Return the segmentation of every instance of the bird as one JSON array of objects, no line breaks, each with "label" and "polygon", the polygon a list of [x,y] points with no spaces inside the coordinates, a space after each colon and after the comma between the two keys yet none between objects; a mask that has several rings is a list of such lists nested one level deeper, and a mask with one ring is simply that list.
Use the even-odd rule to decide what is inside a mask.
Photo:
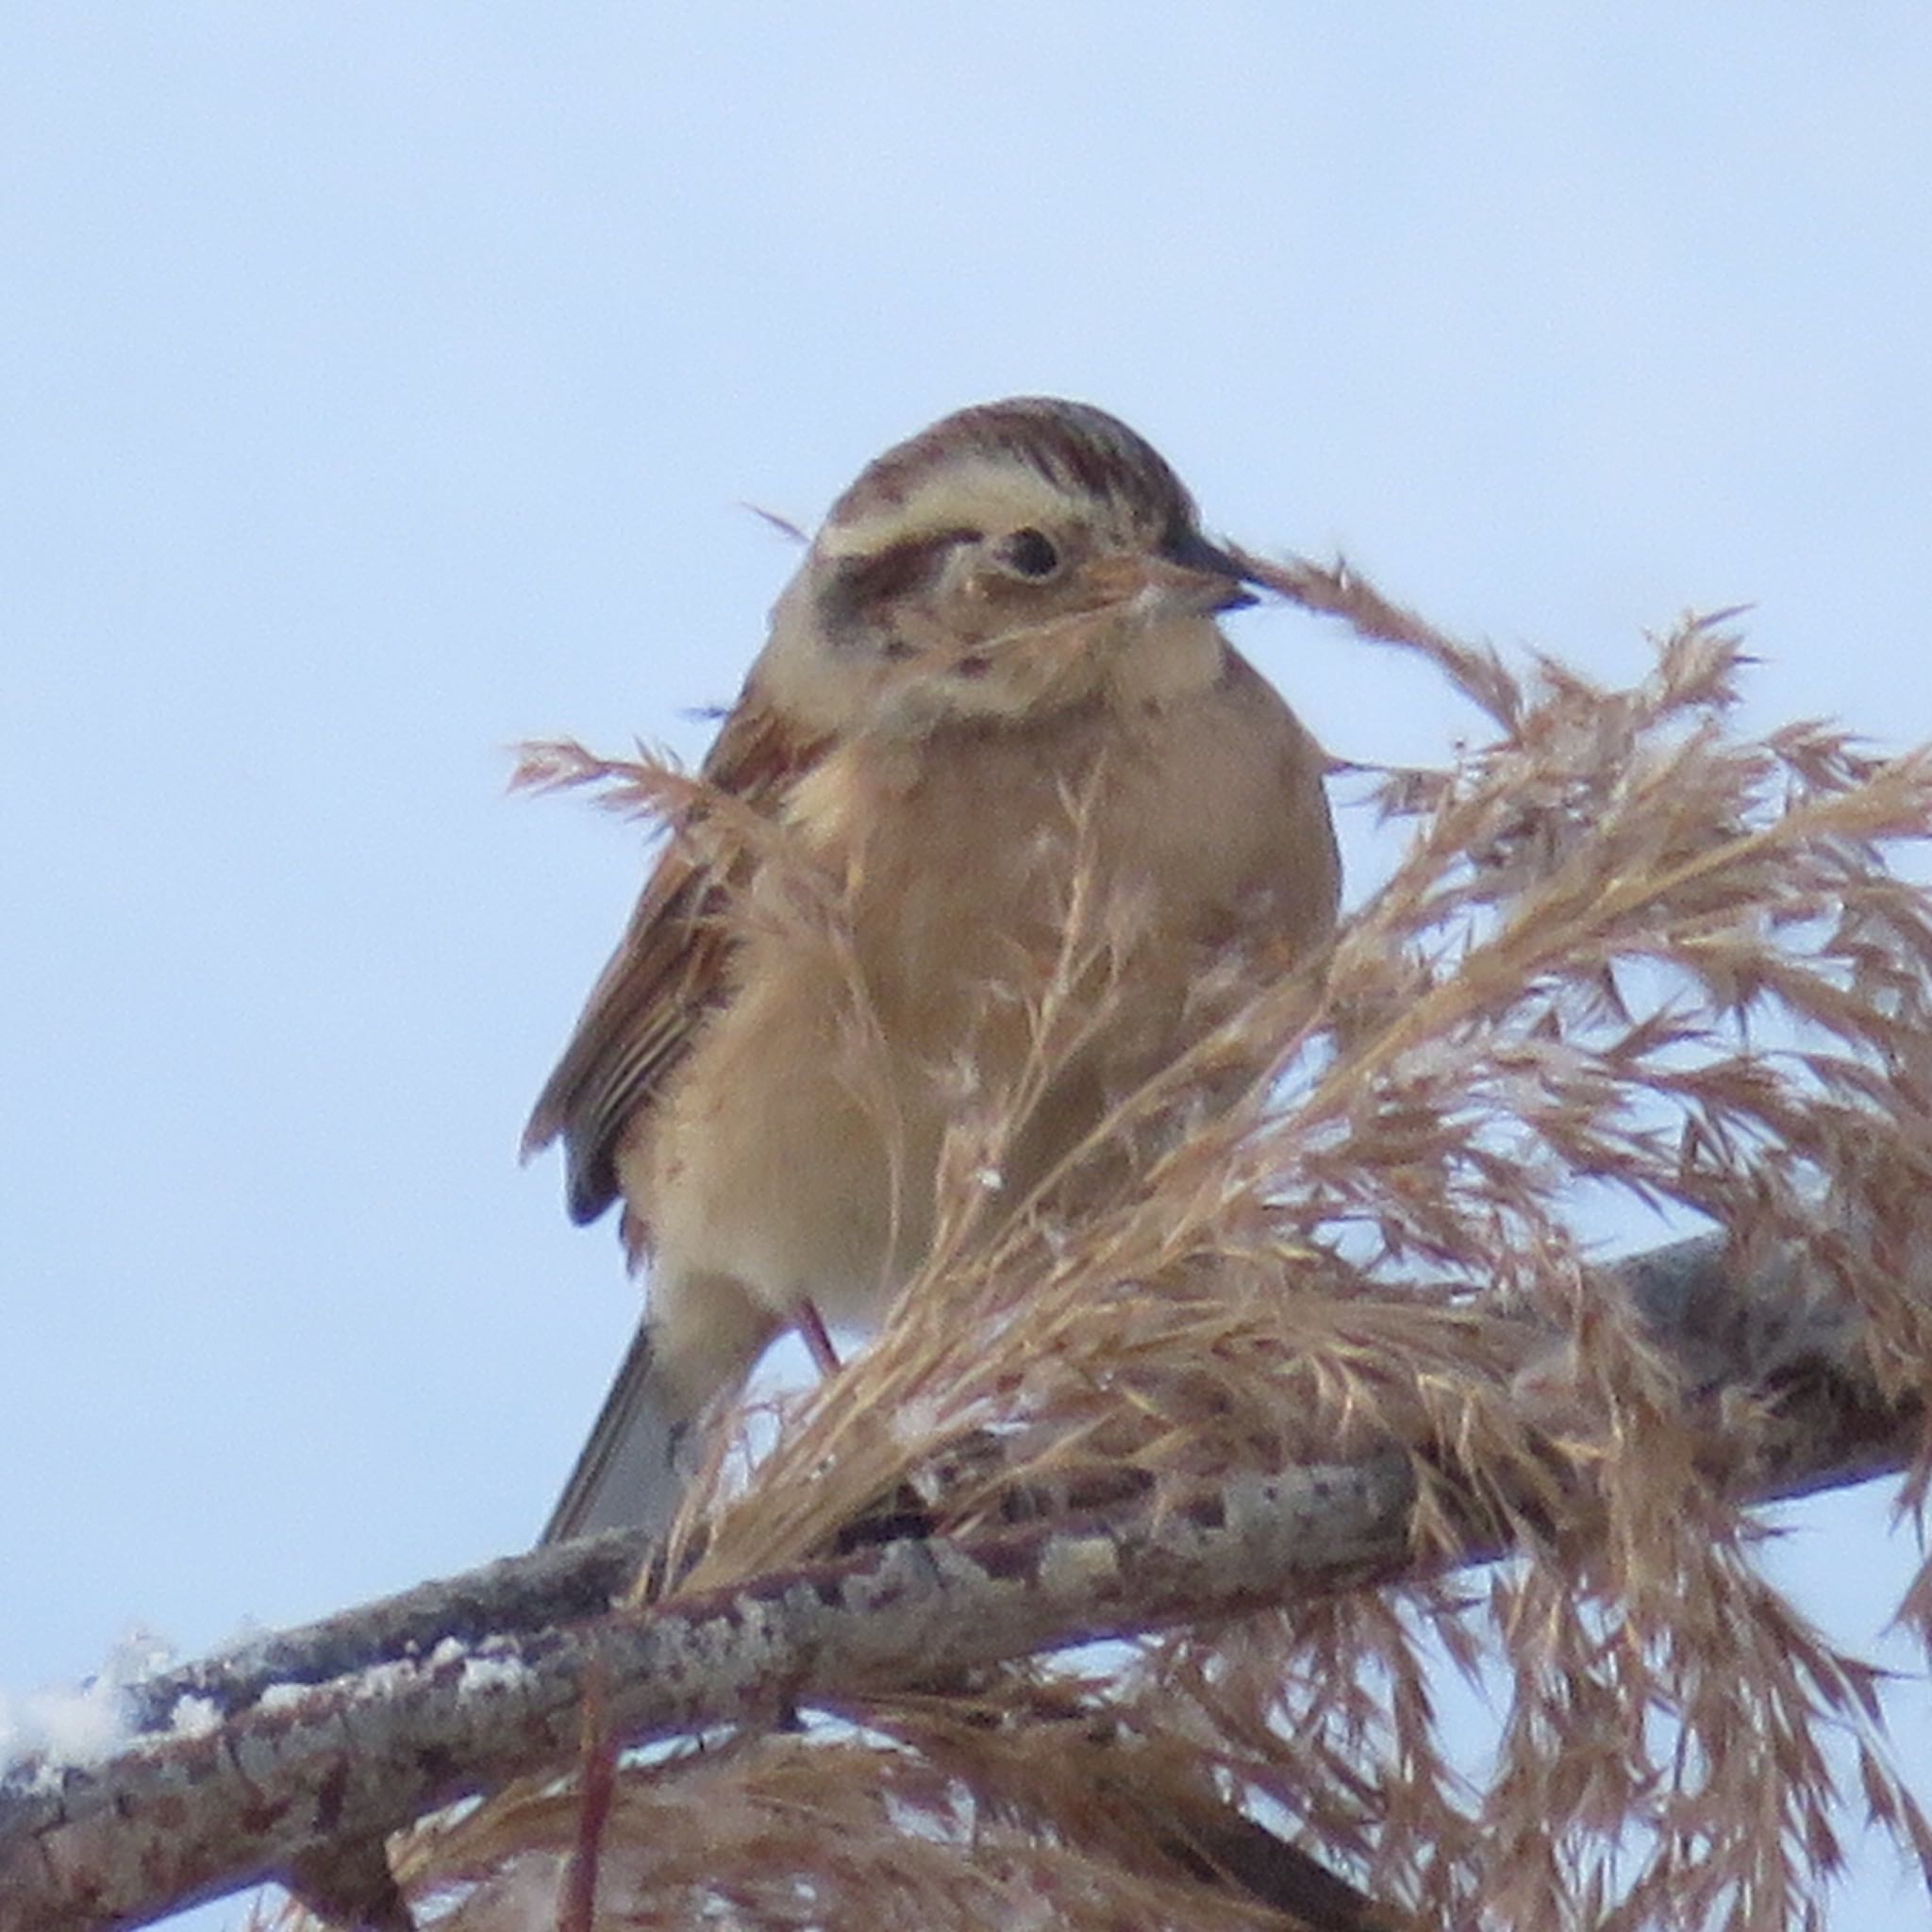
[{"label": "bird", "polygon": [[[885,451],[834,502],[773,609],[768,638],[700,768],[700,795],[682,812],[527,1124],[524,1156],[562,1141],[571,1217],[589,1224],[617,1203],[629,1262],[648,1272],[647,1309],[542,1538],[546,1544],[614,1526],[665,1533],[689,1476],[695,1425],[714,1400],[738,1390],[772,1338],[795,1324],[825,1357],[825,1324],[874,1327],[932,1247],[941,1152],[966,1090],[1024,1101],[986,1184],[996,1212],[1015,1212],[1123,1099],[1171,1065],[1227,1010],[1226,989],[1252,988],[1319,957],[1337,921],[1341,870],[1318,741],[1216,621],[1257,600],[1241,558],[1206,536],[1194,500],[1166,458],[1120,419],[1083,402],[1027,395],[966,407]],[[1059,1062],[1027,1083],[1042,987],[1064,956],[1076,900],[1118,940],[1073,989],[1091,1012]],[[805,877],[837,908],[840,945],[806,943],[785,908]]]}]

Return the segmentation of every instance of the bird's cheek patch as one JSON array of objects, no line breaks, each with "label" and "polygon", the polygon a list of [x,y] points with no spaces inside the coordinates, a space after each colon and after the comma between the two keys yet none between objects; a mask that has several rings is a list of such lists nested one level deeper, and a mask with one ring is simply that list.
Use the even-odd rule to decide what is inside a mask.
[{"label": "bird's cheek patch", "polygon": [[869,645],[889,655],[905,655],[891,624],[895,608],[919,592],[935,588],[949,556],[959,543],[977,541],[978,531],[961,528],[930,533],[898,541],[878,552],[843,557],[833,565],[818,593],[819,613],[828,637],[839,646]]}]

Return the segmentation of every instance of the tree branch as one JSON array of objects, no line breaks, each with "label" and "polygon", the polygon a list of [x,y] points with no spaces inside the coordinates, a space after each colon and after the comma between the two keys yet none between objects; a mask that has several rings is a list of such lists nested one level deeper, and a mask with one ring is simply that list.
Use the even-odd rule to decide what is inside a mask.
[{"label": "tree branch", "polygon": [[[726,1724],[770,1722],[795,1707],[931,1683],[937,1659],[947,1672],[1415,1574],[1415,1462],[1397,1449],[1352,1464],[1239,1474],[1180,1501],[1024,1524],[958,1539],[908,1538],[639,1610],[619,1603],[649,1555],[642,1538],[617,1533],[489,1566],[150,1682],[134,1693],[135,1741],[99,1768],[16,1765],[0,1781],[0,1929],[65,1932],[133,1923],[274,1879],[375,1923],[403,1924],[364,1850],[437,1807],[529,1774],[562,1771],[577,1757],[587,1686],[599,1684],[608,1735],[631,1744]],[[1662,1346],[1678,1357],[1691,1400],[1714,1418],[1736,1393],[1770,1405],[1773,1420],[1738,1486],[1752,1500],[1794,1494],[1902,1467],[1921,1444],[1924,1404],[1888,1402],[1859,1370],[1854,1322],[1786,1263],[1734,1281],[1716,1237],[1638,1256],[1615,1271]],[[1470,1504],[1456,1524],[1461,1561],[1498,1554],[1505,1528]]]}]

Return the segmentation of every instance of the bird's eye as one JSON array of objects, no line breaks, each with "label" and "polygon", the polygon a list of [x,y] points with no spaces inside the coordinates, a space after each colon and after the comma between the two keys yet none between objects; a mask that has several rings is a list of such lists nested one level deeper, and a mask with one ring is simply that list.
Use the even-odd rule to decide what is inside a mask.
[{"label": "bird's eye", "polygon": [[1000,563],[1018,575],[1037,581],[1051,577],[1060,566],[1059,552],[1052,541],[1039,528],[1024,527],[1001,539],[995,553]]}]

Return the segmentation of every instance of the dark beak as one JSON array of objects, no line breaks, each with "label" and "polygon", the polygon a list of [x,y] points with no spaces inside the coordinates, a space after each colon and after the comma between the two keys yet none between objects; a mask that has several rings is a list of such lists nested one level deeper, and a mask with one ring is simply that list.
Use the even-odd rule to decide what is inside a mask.
[{"label": "dark beak", "polygon": [[[1163,545],[1161,554],[1169,560],[1208,580],[1207,600],[1200,606],[1205,613],[1224,611],[1248,607],[1258,601],[1246,585],[1253,581],[1232,554],[1212,542],[1197,529],[1190,526],[1175,532]],[[1224,592],[1214,588],[1213,579],[1224,581]]]}]

